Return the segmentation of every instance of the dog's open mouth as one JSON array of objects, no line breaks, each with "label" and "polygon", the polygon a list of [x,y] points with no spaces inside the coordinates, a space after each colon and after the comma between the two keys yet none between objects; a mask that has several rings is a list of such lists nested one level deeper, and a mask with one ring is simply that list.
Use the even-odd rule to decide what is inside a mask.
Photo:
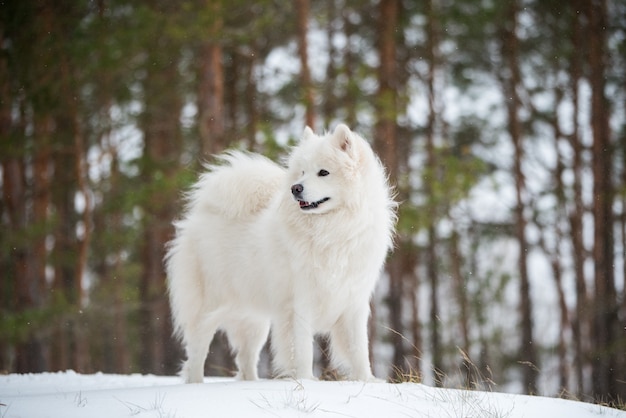
[{"label": "dog's open mouth", "polygon": [[315,202],[309,202],[302,200],[298,200],[299,205],[301,210],[305,210],[314,209],[316,208],[323,203],[329,200],[330,200],[329,196]]}]

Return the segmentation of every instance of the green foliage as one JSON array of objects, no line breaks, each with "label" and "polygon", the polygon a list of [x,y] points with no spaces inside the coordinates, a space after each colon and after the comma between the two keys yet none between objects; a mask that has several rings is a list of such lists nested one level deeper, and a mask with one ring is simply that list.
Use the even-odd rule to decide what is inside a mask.
[{"label": "green foliage", "polygon": [[42,308],[32,308],[14,311],[4,311],[0,317],[0,334],[5,342],[15,345],[24,343],[34,336],[46,335],[55,326],[75,310],[62,296],[57,293],[49,305]]},{"label": "green foliage", "polygon": [[491,167],[484,160],[473,154],[470,143],[465,144],[461,141],[457,141],[451,146],[441,147],[434,150],[435,165],[431,168],[425,167],[421,169],[422,188],[418,191],[420,195],[419,204],[407,202],[400,207],[399,231],[421,230],[448,217],[450,209],[463,200],[468,198],[470,193],[475,185],[491,172]]}]

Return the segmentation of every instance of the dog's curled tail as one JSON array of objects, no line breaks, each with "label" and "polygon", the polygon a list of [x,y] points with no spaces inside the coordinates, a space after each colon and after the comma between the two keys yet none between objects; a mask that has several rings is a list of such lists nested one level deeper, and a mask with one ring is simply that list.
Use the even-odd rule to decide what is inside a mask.
[{"label": "dog's curled tail", "polygon": [[229,219],[244,219],[254,215],[267,206],[283,184],[285,170],[270,160],[258,154],[251,154],[239,151],[230,151],[217,157],[219,163],[205,165],[207,171],[201,175],[199,180],[188,195],[188,211],[207,210]]}]

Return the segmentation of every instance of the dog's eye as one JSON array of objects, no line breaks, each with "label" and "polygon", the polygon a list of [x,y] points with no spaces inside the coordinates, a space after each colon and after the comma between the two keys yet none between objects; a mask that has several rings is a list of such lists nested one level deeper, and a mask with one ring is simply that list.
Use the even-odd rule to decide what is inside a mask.
[{"label": "dog's eye", "polygon": [[320,177],[328,176],[329,174],[328,170],[322,169],[316,174]]}]

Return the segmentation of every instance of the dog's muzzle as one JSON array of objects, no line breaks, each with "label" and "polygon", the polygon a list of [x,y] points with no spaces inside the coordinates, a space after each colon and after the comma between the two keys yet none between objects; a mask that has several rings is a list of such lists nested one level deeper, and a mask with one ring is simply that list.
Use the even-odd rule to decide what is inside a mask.
[{"label": "dog's muzzle", "polygon": [[331,198],[326,197],[315,202],[309,202],[304,200],[303,195],[304,188],[302,184],[296,184],[291,187],[292,196],[293,194],[295,200],[299,203],[300,209],[304,210],[313,209],[317,208],[318,206],[327,201]]}]

